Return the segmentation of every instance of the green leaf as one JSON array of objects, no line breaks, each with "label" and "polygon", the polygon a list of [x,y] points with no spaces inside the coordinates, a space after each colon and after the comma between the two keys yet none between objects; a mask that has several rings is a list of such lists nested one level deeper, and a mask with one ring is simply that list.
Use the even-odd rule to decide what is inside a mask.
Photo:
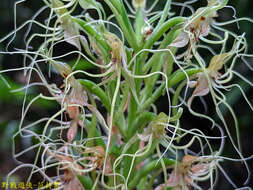
[{"label": "green leaf", "polygon": [[93,182],[90,177],[83,176],[81,175],[77,175],[78,178],[83,186],[85,190],[91,190],[93,185]]},{"label": "green leaf", "polygon": [[188,74],[188,78],[189,77],[197,73],[201,72],[201,69],[197,68],[190,68],[192,69],[187,69],[183,71],[182,70],[178,70],[175,72],[169,77],[168,78],[168,86],[169,88],[182,81],[183,79],[184,81],[187,77]]},{"label": "green leaf", "polygon": [[91,62],[86,59],[81,59],[77,61],[79,62],[75,62],[78,60],[75,59],[68,62],[68,63],[72,68],[75,64],[75,66],[74,70],[83,70],[85,71],[90,69],[94,69],[97,67],[91,63]]},{"label": "green leaf", "polygon": [[85,21],[81,19],[73,17],[71,17],[73,21],[77,23],[81,28],[85,32],[92,37],[97,44],[97,45],[101,51],[103,56],[105,57],[107,56],[109,51],[110,51],[110,47],[107,43],[103,36],[98,32],[90,25]]},{"label": "green leaf", "polygon": [[[10,91],[15,90],[23,87],[12,80],[10,79],[6,76],[2,74],[2,75],[9,85],[10,87],[9,89],[8,87],[2,79],[0,79],[0,100],[6,102],[13,104],[17,104],[20,105],[24,98],[25,94],[25,90],[20,91],[16,92],[12,92]],[[51,101],[43,99],[39,98],[41,99],[37,99],[33,104],[34,106],[43,107],[47,109],[49,109],[55,107],[56,103],[55,101]],[[27,90],[27,102],[31,102],[30,101],[37,96],[37,93],[34,88],[33,89],[32,87]]]},{"label": "green leaf", "polygon": [[75,46],[79,49],[81,48],[80,43],[79,37],[76,36],[79,36],[79,31],[77,26],[76,23],[71,20],[71,18],[70,14],[66,8],[63,6],[65,6],[64,3],[59,0],[52,0],[52,2],[53,8],[57,9],[55,11],[58,15],[58,16],[61,21],[61,25],[64,31],[64,37],[66,41],[67,42]]},{"label": "green leaf", "polygon": [[82,85],[89,90],[94,94],[99,97],[101,101],[104,105],[108,112],[110,112],[111,106],[110,100],[109,99],[104,91],[93,82],[92,81],[80,79],[79,81],[81,85]]},{"label": "green leaf", "polygon": [[94,0],[79,0],[79,5],[85,10],[89,9],[93,9],[97,10],[98,14],[99,14],[99,18],[102,19],[102,17],[101,10],[103,14],[106,15],[102,6],[100,3]]},{"label": "green leaf", "polygon": [[[142,178],[148,175],[152,172],[162,168],[162,166],[161,162],[156,162],[159,160],[155,160],[151,161],[146,164],[136,173],[134,177],[131,181],[128,186],[129,190],[133,189],[139,182]],[[170,159],[164,158],[163,160],[166,166],[173,165],[176,163],[175,161]]]},{"label": "green leaf", "polygon": [[97,6],[97,2],[93,0],[80,0],[78,1],[80,6],[84,9],[86,10],[89,9],[98,9]]}]

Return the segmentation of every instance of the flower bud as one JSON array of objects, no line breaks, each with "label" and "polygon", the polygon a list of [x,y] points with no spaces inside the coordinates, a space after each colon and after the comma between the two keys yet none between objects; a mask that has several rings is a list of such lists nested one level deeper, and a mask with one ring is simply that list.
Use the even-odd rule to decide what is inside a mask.
[{"label": "flower bud", "polygon": [[145,8],[146,2],[146,0],[132,0],[132,4],[135,9],[141,8]]},{"label": "flower bud", "polygon": [[108,32],[104,34],[105,37],[111,49],[112,59],[113,59],[117,62],[121,62],[122,58],[122,55],[124,50],[122,41],[114,34]]},{"label": "flower bud", "polygon": [[61,62],[52,62],[52,63],[55,68],[62,76],[62,77],[66,78],[68,75],[72,73],[72,69],[71,68],[68,64]]},{"label": "flower bud", "polygon": [[144,37],[146,37],[152,34],[153,30],[153,27],[150,25],[145,26],[143,27],[141,32]]}]

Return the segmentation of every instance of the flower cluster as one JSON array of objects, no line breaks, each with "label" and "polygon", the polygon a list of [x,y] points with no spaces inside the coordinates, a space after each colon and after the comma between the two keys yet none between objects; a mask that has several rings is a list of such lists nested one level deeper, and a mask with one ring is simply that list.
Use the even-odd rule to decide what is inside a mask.
[{"label": "flower cluster", "polygon": [[[247,43],[245,34],[238,35],[221,27],[227,24],[214,21],[228,4],[228,0],[208,0],[205,6],[194,10],[195,1],[186,2],[133,0],[106,0],[102,1],[90,0],[43,0],[49,13],[48,19],[43,22],[32,20],[27,23],[36,23],[42,28],[43,32],[30,35],[26,43],[26,49],[5,53],[24,54],[24,67],[2,72],[23,70],[28,79],[25,89],[35,86],[31,81],[32,73],[37,73],[42,84],[47,89],[47,93],[42,93],[30,101],[26,108],[26,97],[18,134],[25,138],[32,136],[38,141],[29,149],[37,149],[34,163],[30,165],[32,169],[28,181],[30,181],[35,173],[40,173],[47,182],[59,181],[63,190],[118,189],[138,190],[149,189],[160,190],[169,188],[174,190],[203,189],[199,181],[210,181],[211,189],[216,182],[219,168],[223,172],[219,162],[234,159],[222,157],[225,138],[229,139],[236,153],[248,170],[248,165],[241,152],[238,123],[232,107],[227,103],[226,92],[237,86],[251,109],[252,105],[239,85],[233,83],[234,74],[252,86],[252,82],[246,79],[234,69],[239,59],[252,56],[247,53]],[[45,99],[54,103],[54,109],[49,113],[56,112],[50,117],[40,118],[36,121],[26,125],[24,121],[33,102],[38,99]],[[197,123],[189,125],[184,119],[186,109],[193,115],[207,120],[206,126],[201,126]],[[220,106],[225,106],[235,121],[229,125],[236,127],[236,139],[232,135]],[[211,111],[204,113],[198,110],[194,111],[198,96]],[[54,167],[57,171],[54,176],[49,176],[46,169]],[[38,37],[43,39],[39,47],[32,44]],[[191,16],[184,16],[186,7],[192,12]],[[203,127],[207,128],[216,135],[210,136]],[[41,133],[34,132],[32,127],[41,128]],[[177,15],[176,6],[181,6],[181,13]],[[210,113],[213,109],[216,111],[216,119]],[[2,42],[12,36],[12,34],[0,40]],[[45,71],[45,65],[49,70],[49,77]],[[15,157],[27,152],[23,151]],[[230,42],[235,42],[231,48]],[[227,23],[237,22],[233,20]],[[56,78],[57,83],[51,75]]]}]

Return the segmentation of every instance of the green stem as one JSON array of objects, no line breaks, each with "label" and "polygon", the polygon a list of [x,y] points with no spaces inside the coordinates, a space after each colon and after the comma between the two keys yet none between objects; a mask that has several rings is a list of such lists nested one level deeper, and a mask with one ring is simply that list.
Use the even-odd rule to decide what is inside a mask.
[{"label": "green stem", "polygon": [[161,169],[157,171],[156,171],[149,180],[148,185],[147,183],[146,189],[152,189],[152,187],[155,181],[162,171],[162,169]]},{"label": "green stem", "polygon": [[150,112],[143,112],[134,120],[133,125],[129,126],[129,131],[128,136],[129,134],[128,139],[130,139],[136,132],[136,131],[147,124],[155,118],[156,118],[156,115],[154,113]]},{"label": "green stem", "polygon": [[[146,98],[151,96],[156,83],[160,76],[160,74],[156,74],[148,78],[145,82],[145,87],[143,91],[143,96],[141,100],[145,100]],[[156,58],[156,63],[152,65],[152,69],[151,69],[150,73],[155,73],[153,72],[161,71],[162,67],[163,66],[165,61],[168,57],[168,52],[158,52],[160,53],[156,53],[152,60],[152,57],[151,59],[151,63],[152,61],[153,63]]]},{"label": "green stem", "polygon": [[[129,183],[128,188],[130,190],[134,188],[138,184],[142,177],[143,177],[150,174],[152,172],[158,170],[162,168],[161,162],[158,162],[158,160],[154,160],[150,162],[142,167],[135,175],[131,182]],[[175,161],[170,159],[165,158],[163,159],[165,166],[175,165]]]},{"label": "green stem", "polygon": [[119,130],[120,133],[125,140],[127,137],[126,123],[123,112],[118,119],[119,120],[115,121],[114,120],[115,124]]},{"label": "green stem", "polygon": [[139,7],[136,13],[135,26],[136,24],[136,36],[139,47],[140,46],[142,42],[143,37],[142,33],[142,29],[144,25],[144,13],[142,8],[140,7]]},{"label": "green stem", "polygon": [[167,83],[163,82],[150,97],[142,104],[138,111],[138,113],[141,113],[142,112],[147,108],[161,96],[166,85],[166,84]]},{"label": "green stem", "polygon": [[126,10],[122,1],[120,0],[104,0],[105,2],[110,8],[118,22],[123,32],[126,39],[131,47],[135,50],[139,49],[138,48],[138,46],[135,34],[130,21],[127,14]]},{"label": "green stem", "polygon": [[160,141],[156,141],[154,138],[154,140],[149,151],[145,154],[142,156],[137,158],[136,160],[136,164],[138,164],[142,162],[153,155],[157,145],[159,142]]},{"label": "green stem", "polygon": [[[129,174],[131,166],[131,164],[134,158],[132,157],[125,156],[123,159],[123,176],[126,178]],[[127,150],[126,154],[133,154],[133,155],[138,151],[139,145],[139,141],[137,141],[133,143],[131,147]],[[132,173],[133,170],[131,170],[131,174],[129,178],[129,180],[130,182],[133,175],[133,171]],[[134,164],[132,168],[136,168],[136,160],[134,160]]]},{"label": "green stem", "polygon": [[80,175],[77,175],[78,178],[81,183],[86,190],[91,190],[93,186],[93,181],[88,177]]},{"label": "green stem", "polygon": [[[105,144],[102,138],[96,138],[95,143],[97,144],[95,145],[101,146],[105,148]],[[84,119],[85,128],[86,126],[87,128],[88,131],[92,129],[92,123],[86,119]],[[101,137],[101,134],[96,128],[94,134],[93,138],[94,137]]]},{"label": "green stem", "polygon": [[116,125],[119,129],[122,136],[126,137],[126,123],[123,111],[124,108],[127,103],[128,98],[129,94],[129,86],[126,82],[126,84],[123,88],[123,96],[121,100],[121,102],[115,114],[114,121],[116,124]]},{"label": "green stem", "polygon": [[174,17],[170,19],[161,25],[160,28],[153,32],[152,34],[145,44],[143,48],[144,49],[150,49],[156,41],[157,41],[161,38],[163,34],[167,32],[170,28],[178,24],[185,22],[185,18],[181,17]]},{"label": "green stem", "polygon": [[[167,59],[168,69],[172,68],[173,67],[174,59],[173,57],[175,52],[176,52],[176,49],[169,49],[166,51],[160,52],[155,54],[150,58],[148,62],[145,66],[144,69],[145,73],[151,68],[151,73],[153,72],[160,71],[166,59]],[[159,75],[155,75],[146,80],[146,85],[144,89],[142,90],[144,91],[143,95],[141,99],[142,101],[146,100],[146,98],[151,96],[153,90]],[[181,30],[176,28],[175,28],[168,33],[162,42],[159,47],[159,49],[163,49],[167,47],[178,35]],[[158,64],[157,61],[157,60],[159,60]]]},{"label": "green stem", "polygon": [[124,114],[123,113],[123,110],[127,103],[128,98],[129,94],[129,87],[127,83],[123,88],[123,96],[121,100],[121,102],[118,108],[117,107],[117,112],[115,114],[114,120],[117,121],[119,119],[120,115]]},{"label": "green stem", "polygon": [[183,108],[180,107],[177,111],[178,112],[175,112],[173,116],[169,119],[170,122],[174,122],[179,120],[182,115],[183,111]]},{"label": "green stem", "polygon": [[[183,72],[182,70],[178,70],[175,72],[169,77],[168,78],[168,88],[169,88],[175,85],[181,81],[186,79],[188,75],[188,77],[189,77],[199,72],[201,72],[201,69],[197,68],[190,68],[192,69],[187,69]],[[164,81],[156,90],[141,106],[138,111],[138,113],[140,113],[144,111],[147,108],[161,96],[165,87],[166,83]]]},{"label": "green stem", "polygon": [[[166,166],[163,159],[159,159],[161,160],[159,161],[161,164],[163,171],[164,183],[165,181],[166,187],[167,185],[167,180],[168,182],[167,177],[167,171]],[[162,156],[159,146],[158,144],[156,147],[158,157],[161,158]]]},{"label": "green stem", "polygon": [[187,76],[189,77],[202,71],[202,69],[196,68],[189,68],[191,69],[186,69],[183,71],[180,69],[173,73],[168,79],[168,86],[169,88],[182,81],[183,79],[184,81],[187,77]]},{"label": "green stem", "polygon": [[[92,114],[91,124],[90,125],[90,129],[88,131],[88,139],[91,138],[93,138],[96,131],[97,119],[95,114]],[[96,103],[94,99],[89,90],[87,90],[87,93],[91,102],[92,106],[96,108]],[[88,140],[87,145],[89,147],[93,147],[95,143],[95,140],[94,139],[89,141]]]},{"label": "green stem", "polygon": [[[143,46],[143,44],[142,40],[144,39],[143,36],[142,31],[144,24],[144,13],[145,15],[143,8],[139,7],[136,13],[135,25],[136,27],[136,36],[139,47]],[[134,71],[136,75],[138,75],[142,74],[142,69],[144,62],[138,57],[137,56],[134,66]],[[134,79],[136,87],[136,92],[139,97],[140,90],[141,88],[141,84],[143,80],[144,79],[136,79],[138,78]]]},{"label": "green stem", "polygon": [[141,180],[137,186],[137,190],[145,190],[146,189],[145,186],[148,180],[148,176],[145,176],[145,177],[141,179]]},{"label": "green stem", "polygon": [[156,29],[159,29],[162,24],[163,24],[166,19],[167,15],[168,16],[171,6],[171,0],[167,0],[165,7],[163,11],[163,13],[156,27]]},{"label": "green stem", "polygon": [[100,34],[93,28],[92,28],[90,24],[83,20],[75,17],[71,17],[72,20],[78,24],[79,24],[80,27],[89,35],[93,37],[96,42],[97,42],[99,47],[100,47],[100,51],[101,50],[103,55],[106,56],[110,50],[110,46],[108,45],[106,41],[101,34]]},{"label": "green stem", "polygon": [[[173,96],[172,102],[172,106],[175,106],[179,104],[178,103],[180,95],[181,92],[186,83],[184,80],[177,88]],[[172,112],[173,116],[177,115],[178,111],[179,108],[177,107],[173,107],[172,110]]]},{"label": "green stem", "polygon": [[[163,40],[161,44],[158,49],[163,49],[167,47],[180,33],[181,32],[181,28],[180,27],[176,27],[172,29],[166,36]],[[154,63],[157,59],[158,58],[156,54],[154,54],[145,65],[143,71],[144,69],[144,73],[147,73],[149,69],[153,66]],[[169,48],[171,51],[173,55],[171,55],[171,54],[167,49],[167,53],[168,52],[170,57],[169,58],[170,60],[171,58],[174,63],[174,61],[173,57],[172,57],[176,51],[176,49],[174,48]]]},{"label": "green stem", "polygon": [[[135,67],[135,74],[137,75],[141,75],[142,73],[142,69],[144,62],[142,62],[142,61],[139,57],[135,59],[137,60],[136,61],[134,65]],[[136,93],[139,98],[142,83],[143,79],[137,78],[134,79],[135,85]]]},{"label": "green stem", "polygon": [[93,82],[88,80],[79,79],[80,84],[82,85],[94,94],[99,97],[99,98],[107,110],[109,112],[110,112],[111,106],[110,100],[109,99],[104,91]]},{"label": "green stem", "polygon": [[135,119],[137,115],[136,112],[138,108],[137,103],[135,100],[135,99],[132,94],[131,92],[130,100],[128,108],[128,127],[132,126],[133,122]]}]

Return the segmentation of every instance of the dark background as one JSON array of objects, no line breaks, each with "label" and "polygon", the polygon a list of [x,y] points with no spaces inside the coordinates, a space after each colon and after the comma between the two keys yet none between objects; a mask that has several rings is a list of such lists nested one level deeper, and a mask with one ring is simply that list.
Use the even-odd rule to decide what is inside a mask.
[{"label": "dark background", "polygon": [[[9,90],[0,78],[0,181],[5,181],[4,177],[17,165],[12,158],[11,152],[12,150],[12,136],[17,130],[20,118],[23,93],[10,93]],[[227,93],[229,102],[234,109],[238,117],[240,128],[242,148],[245,157],[251,156],[253,152],[252,146],[253,142],[253,113],[247,105],[237,89]],[[13,13],[14,0],[1,0],[0,5],[0,39],[14,29],[14,25],[13,19],[14,11]],[[29,0],[18,5],[17,12],[17,27],[34,15],[37,10],[43,6],[43,2],[38,0]],[[226,162],[221,164],[225,170],[236,184],[241,187],[243,182],[246,177],[246,171],[242,166],[241,162]],[[49,116],[51,111],[53,111],[56,105],[45,101],[37,103],[32,107],[29,115],[26,121],[35,120],[37,115]],[[248,17],[253,18],[253,10],[252,12],[253,1],[247,0],[230,0],[229,4],[235,7],[237,11],[237,17]],[[249,53],[253,54],[253,24],[242,20],[239,31],[234,23],[225,27],[239,34],[245,32],[249,45]],[[22,66],[22,56],[14,55],[6,55],[4,56],[0,54],[0,70],[3,69],[13,68]],[[24,84],[25,79],[21,72],[11,73],[5,74],[5,76],[14,89]],[[196,127],[200,128],[206,125],[205,121],[192,117],[189,113],[185,112],[183,123],[187,123],[188,127]],[[16,47],[21,48],[25,48],[23,38],[26,29],[22,29],[17,35],[10,48]],[[16,150],[22,150],[33,144],[33,139],[27,139],[25,140],[16,138]],[[221,173],[218,184],[215,189],[228,190],[233,188],[227,181]],[[236,77],[235,82],[241,84],[245,91],[249,99],[253,104],[253,89]],[[29,173],[29,169],[17,171],[13,176],[13,180],[20,181],[24,181]],[[220,17],[217,20],[228,20],[232,19],[233,11],[227,8],[219,12]],[[252,82],[253,80],[252,72],[248,71],[246,67],[242,64],[235,68]],[[237,158],[229,142],[227,142],[224,152],[224,156]],[[32,163],[34,155],[32,151],[21,158],[21,160],[27,163]],[[30,93],[29,97],[34,97],[38,91],[43,91],[43,89],[34,89]],[[44,12],[47,13],[39,16],[36,20],[44,20],[49,12]],[[230,115],[224,109],[224,113],[228,122],[232,119]],[[166,109],[163,106],[163,99],[161,99],[159,104],[161,110]],[[251,159],[248,163],[252,172],[253,170],[253,162]],[[0,50],[3,51],[7,41],[0,45]],[[37,26],[33,25],[32,31],[35,32],[39,30]],[[231,129],[232,134],[235,135],[235,131],[233,127]],[[253,59],[249,60],[253,67]],[[209,112],[215,112],[211,107]],[[40,126],[34,131],[40,130]],[[206,2],[201,0],[201,4]],[[32,80],[37,81],[36,77]],[[253,186],[252,181],[249,185]]]}]

